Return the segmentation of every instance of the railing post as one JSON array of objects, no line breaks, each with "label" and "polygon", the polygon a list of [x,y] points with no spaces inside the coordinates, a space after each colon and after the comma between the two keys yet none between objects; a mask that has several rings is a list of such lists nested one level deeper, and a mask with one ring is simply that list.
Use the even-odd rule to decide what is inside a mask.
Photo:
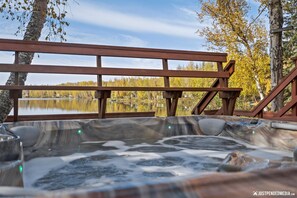
[{"label": "railing post", "polygon": [[182,97],[182,91],[164,91],[163,93],[163,97],[166,98],[166,101],[169,100],[171,105],[170,106],[168,110],[167,108],[167,116],[175,116],[176,114],[177,107],[178,103],[178,99]]},{"label": "railing post", "polygon": [[[109,98],[111,93],[107,94],[103,91],[96,91],[95,96],[98,100],[98,118],[100,119],[105,118],[106,108],[106,106],[107,98]],[[101,56],[96,56],[96,64],[98,69],[102,68],[102,61]],[[98,87],[102,87],[102,75],[98,74],[100,75],[97,75],[97,85]]]},{"label": "railing post", "polygon": [[[230,111],[229,107],[230,105],[229,106],[230,100],[229,95],[230,93],[221,92],[220,95],[221,100],[222,98],[222,103],[223,115],[230,115],[230,114],[229,110]],[[228,87],[228,80],[225,78],[219,78],[219,87]],[[223,71],[223,67],[222,62],[217,62],[217,68],[218,72],[222,72]],[[232,112],[231,115],[233,112],[232,110]]]},{"label": "railing post", "polygon": [[[170,114],[171,104],[171,98],[166,98],[166,106],[167,116],[171,115]],[[166,59],[162,59],[163,70],[165,71],[168,70],[168,60]],[[164,77],[164,85],[166,88],[170,87],[170,81],[169,77]]]},{"label": "railing post", "polygon": [[[226,78],[219,78],[219,87],[228,87],[228,79]],[[223,72],[224,71],[222,62],[217,62],[217,66],[218,72]]]},{"label": "railing post", "polygon": [[[96,56],[96,61],[97,67],[98,69],[102,68],[102,61],[101,56]],[[97,76],[97,85],[100,87],[102,87],[102,75],[100,74],[98,75]]]},{"label": "railing post", "polygon": [[[296,100],[297,96],[297,77],[295,78],[294,79],[291,84],[292,89],[292,93],[291,94],[292,100]],[[295,104],[292,108],[292,116],[297,117],[297,104]],[[297,67],[297,57],[296,57],[294,59],[293,57],[293,61],[295,62],[295,67]]]},{"label": "railing post", "polygon": [[111,94],[111,91],[109,90],[98,90],[97,92],[96,90],[95,96],[98,100],[98,107],[99,105],[98,112],[98,118],[101,119],[105,118],[106,112],[106,107],[107,99],[110,98]]},{"label": "railing post", "polygon": [[[291,84],[292,90],[291,94],[292,100],[296,100],[297,94],[297,78],[294,78],[294,79]],[[297,115],[297,105],[295,104],[292,108],[292,116],[296,117]]]},{"label": "railing post", "polygon": [[234,91],[230,92],[220,92],[219,95],[221,99],[222,97],[222,104],[223,102],[222,109],[223,115],[230,115],[232,116],[234,111],[236,100],[239,96],[240,95],[240,91]]},{"label": "railing post", "polygon": [[[23,96],[22,95],[22,91],[15,90],[11,90],[10,92],[10,96],[13,100],[14,111],[14,115],[13,118],[14,122],[18,121],[18,98]],[[15,77],[14,82],[15,85],[19,85],[19,73],[17,72],[14,73]],[[16,51],[15,54],[15,59],[14,64],[19,64],[19,52]],[[21,94],[19,94],[20,92]]]}]

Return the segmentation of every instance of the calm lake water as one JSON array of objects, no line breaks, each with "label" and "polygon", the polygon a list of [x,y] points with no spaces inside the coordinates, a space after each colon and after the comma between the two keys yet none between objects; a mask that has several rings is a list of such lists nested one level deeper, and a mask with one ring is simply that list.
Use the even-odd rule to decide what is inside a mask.
[{"label": "calm lake water", "polygon": [[[97,112],[98,107],[97,100],[75,99],[39,99],[19,99],[19,115],[34,115],[57,114],[63,114],[84,113],[88,113]],[[153,102],[149,103],[125,102],[114,102],[109,100],[107,104],[107,112],[136,112],[155,111],[155,116],[165,116],[166,112],[165,101],[161,101],[154,104]],[[177,111],[177,115],[190,115],[193,106],[195,105],[195,101],[190,101],[188,98],[185,102],[182,98],[179,103]]]}]

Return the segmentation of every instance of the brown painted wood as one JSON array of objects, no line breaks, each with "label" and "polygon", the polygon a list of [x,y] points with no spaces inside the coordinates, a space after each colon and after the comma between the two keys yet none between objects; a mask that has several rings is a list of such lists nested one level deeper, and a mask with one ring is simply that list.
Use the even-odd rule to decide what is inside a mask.
[{"label": "brown painted wood", "polygon": [[[62,114],[42,115],[19,115],[18,120],[19,121],[25,121],[44,120],[62,120],[81,119],[97,119],[98,117],[98,113],[90,113],[88,114]],[[116,113],[106,113],[105,118],[111,118],[130,117],[153,117],[155,116],[155,112],[128,112],[120,113],[122,112],[118,112]],[[8,116],[5,122],[13,122],[13,116]]]},{"label": "brown painted wood", "polygon": [[264,110],[263,110],[259,111],[259,112],[256,116],[259,118],[264,118]]},{"label": "brown painted wood", "polygon": [[228,115],[231,115],[232,116],[234,112],[236,101],[238,97],[233,97],[235,98],[231,98],[229,99],[228,110]]},{"label": "brown painted wood", "polygon": [[[95,93],[95,97],[98,98],[98,118],[101,119],[105,117],[106,109],[106,104],[107,96],[104,96],[107,94],[103,91],[96,91]],[[99,71],[102,67],[102,61],[101,56],[96,56],[96,62],[97,68]],[[101,75],[97,75],[97,85],[98,87],[102,87],[102,75],[100,74]],[[109,94],[108,98],[109,98],[111,93],[110,90],[108,94]]]},{"label": "brown painted wood", "polygon": [[[217,91],[211,91],[206,93],[205,93],[198,103],[196,104],[191,113],[197,115],[201,114],[212,100],[216,95],[217,93]],[[231,77],[235,70],[235,62],[234,60],[230,60],[224,69],[225,72],[229,72],[230,76]],[[211,87],[219,87],[219,79],[217,79],[212,83]]]},{"label": "brown painted wood", "polygon": [[[283,107],[274,115],[277,117],[282,117],[284,115],[291,109],[293,110],[294,107],[296,107],[297,101],[297,96],[294,96],[290,102],[289,102]],[[295,117],[296,115],[297,114],[293,114],[296,112],[292,111],[292,113]],[[296,120],[297,122],[297,118],[296,116]]]},{"label": "brown painted wood", "polygon": [[[18,91],[12,90],[14,91],[10,91],[10,93],[13,97],[12,96],[13,102],[13,110],[14,114],[13,115],[14,122],[17,122],[18,120],[18,101],[19,95]],[[15,77],[14,84],[17,85],[19,85],[19,72],[16,72],[14,73]],[[19,64],[19,52],[15,52],[15,59],[14,63],[17,64]]]},{"label": "brown painted wood", "polygon": [[164,91],[163,93],[163,97],[167,100],[165,101],[169,101],[169,104],[167,108],[167,116],[175,116],[176,114],[177,107],[178,103],[178,99],[182,97],[182,91]]},{"label": "brown painted wood", "polygon": [[240,91],[234,91],[232,92],[221,92],[219,93],[219,97],[221,98],[223,103],[222,107],[223,115],[233,115],[234,110],[235,106],[236,99],[239,97],[240,93]]},{"label": "brown painted wood", "polygon": [[[222,63],[226,61],[227,53],[214,53],[189,51],[142,48],[111,46],[64,43],[28,41],[0,39],[0,51],[9,51],[26,52],[45,53],[83,55],[96,56],[96,67],[63,66],[55,65],[20,65],[17,60],[14,64],[0,64],[0,72],[20,72],[37,73],[66,74],[97,75],[97,86],[23,86],[17,85],[13,86],[0,86],[0,90],[10,90],[14,91],[21,90],[72,90],[83,91],[92,90],[96,91],[98,102],[98,115],[101,119],[105,117],[106,105],[107,98],[110,98],[110,91],[162,91],[176,93],[182,93],[182,91],[199,91],[212,92],[223,91],[227,93],[242,90],[235,88],[228,88],[228,84],[227,80],[233,72],[223,70]],[[164,87],[102,87],[102,75],[131,76],[153,76],[164,77]],[[163,70],[149,69],[134,69],[112,68],[106,68],[102,66],[101,56],[143,58],[162,59],[163,66]],[[208,71],[192,71],[168,70],[168,59],[172,60],[205,61],[216,62],[218,66],[218,72]],[[170,87],[170,77],[206,78],[219,78],[220,84],[216,87],[209,88],[193,87]],[[171,96],[173,97],[166,97],[167,115],[175,115],[176,110],[179,97]],[[222,104],[226,104],[225,113],[230,110],[229,98]],[[105,95],[108,91],[109,96]]]},{"label": "brown painted wood", "polygon": [[174,98],[181,98],[182,96],[182,91],[164,91],[163,94],[163,98],[171,98],[169,99]]},{"label": "brown painted wood", "polygon": [[234,115],[238,116],[253,117],[252,114],[252,112],[243,110],[234,110],[233,116]]},{"label": "brown painted wood", "polygon": [[181,91],[194,92],[199,91],[203,92],[212,91],[222,91],[227,92],[242,91],[242,89],[240,88],[223,88],[219,87],[215,88],[203,87],[168,87],[170,88],[162,87],[108,87],[88,86],[53,86],[29,85],[25,86],[21,85],[20,86],[10,85],[0,85],[0,90],[75,90],[79,91],[94,90],[101,90],[122,91]]},{"label": "brown painted wood", "polygon": [[293,100],[297,100],[294,98],[297,97],[297,78],[295,78],[291,84],[292,84],[291,87],[292,87],[292,91],[291,95],[293,102],[295,102],[295,105],[292,106],[292,115],[297,117],[297,107],[296,103],[297,101],[295,101]]},{"label": "brown painted wood", "polygon": [[106,108],[107,98],[99,98],[98,100],[99,104],[98,102],[99,107],[98,118],[101,119],[105,118],[106,110]]},{"label": "brown painted wood", "polygon": [[141,69],[134,69],[112,68],[107,68],[97,67],[90,67],[68,66],[64,66],[42,65],[30,65],[8,64],[0,64],[0,72],[22,72],[37,73],[60,74],[69,74],[90,75],[94,75],[101,76],[101,82],[102,80],[102,75],[130,76],[140,76],[161,77],[165,77],[169,79],[169,77],[178,77],[201,78],[226,78],[230,77],[230,73],[222,71],[221,72],[207,71],[195,71],[175,70],[171,70]]},{"label": "brown painted wood", "polygon": [[285,88],[296,78],[297,74],[297,67],[296,67],[285,77],[284,77],[282,81],[263,99],[265,100],[260,101],[257,106],[254,107],[251,112],[252,112],[252,117],[259,115],[261,116],[261,112],[281,91]]},{"label": "brown painted wood", "polygon": [[180,60],[199,61],[222,62],[226,62],[227,58],[227,53],[215,53],[203,52],[179,50],[170,50],[158,49],[146,48],[124,47],[115,46],[93,45],[66,43],[35,41],[10,40],[6,39],[0,39],[0,50],[5,51],[33,52],[40,53],[54,53],[63,54],[86,55],[104,56],[121,57],[142,58],[165,59]]},{"label": "brown painted wood", "polygon": [[[171,98],[166,98],[165,96],[166,104],[166,109],[167,115],[170,115],[172,103]],[[168,60],[166,59],[162,59],[162,63],[163,71],[168,72]],[[169,76],[165,76],[164,79],[164,87],[169,88],[170,86],[170,80]],[[164,93],[163,94],[164,96]]]},{"label": "brown painted wood", "polygon": [[[228,83],[226,78],[219,78],[219,86],[222,87],[228,87]],[[223,72],[224,71],[222,62],[217,62],[217,66],[218,72]]]},{"label": "brown painted wood", "polygon": [[171,103],[171,105],[169,115],[166,116],[175,116],[176,115],[177,105],[178,107],[178,102],[179,98],[172,98]]},{"label": "brown painted wood", "polygon": [[[15,85],[19,85],[19,72],[21,71],[14,71],[15,73],[15,79],[14,83]],[[15,52],[15,59],[14,64],[19,64],[19,52]]]},{"label": "brown painted wood", "polygon": [[[102,61],[101,56],[96,56],[96,58],[97,72],[99,69],[99,72],[102,68]],[[99,87],[102,86],[102,74],[98,74],[97,77],[97,84]]]},{"label": "brown painted wood", "polygon": [[18,121],[18,98],[21,98],[22,96],[22,91],[20,90],[10,90],[9,92],[9,96],[13,101],[13,118],[15,122]]},{"label": "brown painted wood", "polygon": [[98,97],[98,116],[100,119],[105,118],[106,111],[106,107],[107,99],[111,97],[111,91],[109,90],[106,90],[102,91],[96,91],[95,96],[97,99]]}]

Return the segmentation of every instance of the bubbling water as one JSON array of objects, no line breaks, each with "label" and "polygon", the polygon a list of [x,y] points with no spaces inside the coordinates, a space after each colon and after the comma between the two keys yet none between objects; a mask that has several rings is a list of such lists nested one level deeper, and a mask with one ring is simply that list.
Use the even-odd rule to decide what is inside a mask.
[{"label": "bubbling water", "polygon": [[[71,155],[59,157],[53,157],[35,158],[25,163],[24,176],[25,187],[36,188],[46,190],[77,189],[98,187],[105,188],[110,188],[121,185],[146,181],[151,182],[167,181],[186,176],[197,176],[216,171],[219,166],[228,153],[236,150],[259,157],[263,157],[267,156],[271,159],[281,160],[285,156],[291,156],[291,153],[262,149],[230,138],[213,136],[198,136],[189,135],[185,136],[177,136],[163,139],[151,144],[143,143],[128,146],[125,142],[117,141],[98,142],[98,150],[94,152],[84,153],[78,153]],[[85,142],[82,144],[96,144],[96,142]]]}]

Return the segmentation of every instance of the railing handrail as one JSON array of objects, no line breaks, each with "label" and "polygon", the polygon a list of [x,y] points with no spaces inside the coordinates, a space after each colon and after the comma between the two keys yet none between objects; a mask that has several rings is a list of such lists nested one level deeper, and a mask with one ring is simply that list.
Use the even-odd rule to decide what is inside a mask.
[{"label": "railing handrail", "polygon": [[273,99],[289,85],[297,76],[297,64],[296,66],[288,75],[284,77],[278,85],[272,89],[266,97],[262,100],[251,110],[251,114],[253,117],[259,114]]},{"label": "railing handrail", "polygon": [[222,91],[227,92],[240,91],[243,89],[241,88],[237,88],[219,87],[215,88],[209,87],[154,87],[156,86],[150,87],[133,87],[123,86],[125,87],[119,86],[73,86],[47,85],[0,85],[0,90],[57,90],[61,91],[72,90],[82,91],[86,90],[101,91],[109,90],[114,91],[182,91],[189,92],[206,91],[204,92],[211,91]]},{"label": "railing handrail", "polygon": [[70,43],[50,42],[40,41],[29,41],[6,39],[0,39],[0,51],[13,51],[24,52],[47,53],[67,54],[78,55],[106,56],[117,57],[144,58],[161,59],[181,60],[196,61],[222,62],[226,62],[227,58],[227,53],[207,52],[194,51],[180,50],[160,49],[150,48],[128,47],[117,46],[99,45],[82,44]]},{"label": "railing handrail", "polygon": [[230,76],[229,72],[208,71],[186,70],[173,70],[153,69],[137,69],[117,68],[113,68],[103,67],[99,68],[95,67],[68,66],[48,65],[39,65],[17,64],[0,64],[0,72],[14,72],[37,73],[62,74],[69,74],[92,75],[104,75],[127,76],[134,76],[167,77],[177,77],[200,78],[229,78]]}]

